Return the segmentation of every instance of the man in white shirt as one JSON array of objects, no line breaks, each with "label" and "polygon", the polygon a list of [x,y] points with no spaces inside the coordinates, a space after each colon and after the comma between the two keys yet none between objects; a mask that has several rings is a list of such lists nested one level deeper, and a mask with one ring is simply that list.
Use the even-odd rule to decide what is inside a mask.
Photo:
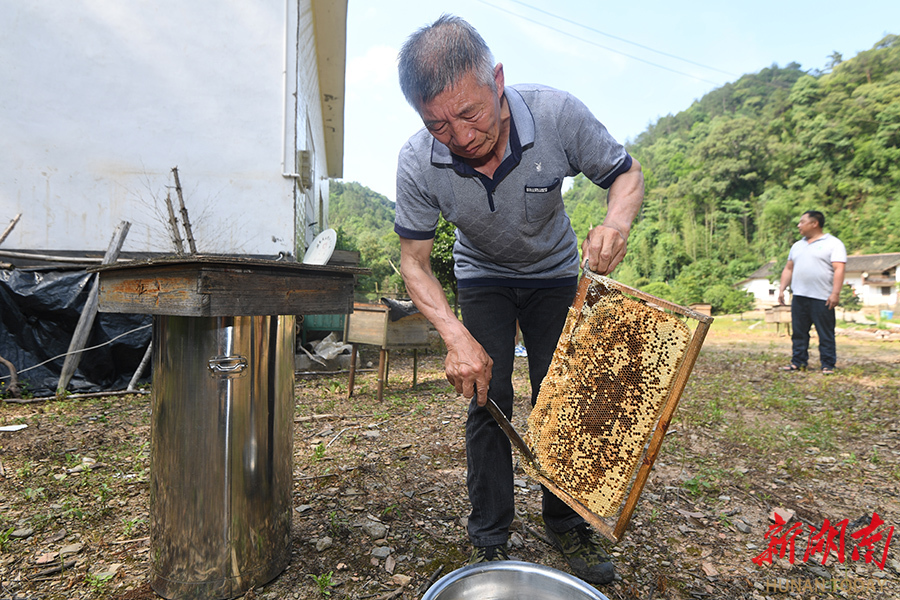
[{"label": "man in white shirt", "polygon": [[792,245],[787,263],[781,275],[778,302],[784,306],[784,293],[787,287],[791,286],[792,341],[793,353],[790,365],[783,367],[784,371],[798,371],[807,369],[810,327],[814,324],[819,338],[819,349],[822,374],[833,375],[836,361],[835,334],[835,308],[839,302],[840,291],[843,285],[847,254],[843,243],[837,238],[824,232],[825,218],[820,211],[806,211],[798,221],[798,229],[803,238]]}]

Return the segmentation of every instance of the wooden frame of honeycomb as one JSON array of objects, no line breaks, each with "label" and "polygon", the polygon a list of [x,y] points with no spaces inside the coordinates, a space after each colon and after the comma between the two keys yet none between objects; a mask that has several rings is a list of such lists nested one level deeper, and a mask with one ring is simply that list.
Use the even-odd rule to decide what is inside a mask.
[{"label": "wooden frame of honeycomb", "polygon": [[[608,539],[618,543],[628,525],[713,318],[624,285],[586,270],[550,366],[529,419],[524,448],[517,443],[526,460],[522,462],[526,472],[560,497]],[[697,321],[692,332],[687,321]],[[607,522],[608,517],[616,517],[614,524]],[[519,436],[505,428],[510,437]]]}]

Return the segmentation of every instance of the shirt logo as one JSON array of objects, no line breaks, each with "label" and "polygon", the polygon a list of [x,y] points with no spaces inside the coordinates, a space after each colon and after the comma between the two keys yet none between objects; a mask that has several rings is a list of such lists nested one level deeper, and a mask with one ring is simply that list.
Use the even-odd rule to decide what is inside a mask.
[{"label": "shirt logo", "polygon": [[540,162],[536,162],[535,164],[535,168],[537,172],[541,172],[542,170],[542,163]]}]

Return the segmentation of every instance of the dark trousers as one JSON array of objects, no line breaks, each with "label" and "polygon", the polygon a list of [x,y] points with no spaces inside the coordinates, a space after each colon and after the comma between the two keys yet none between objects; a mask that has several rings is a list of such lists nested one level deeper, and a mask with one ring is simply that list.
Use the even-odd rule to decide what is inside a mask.
[{"label": "dark trousers", "polygon": [[819,353],[822,368],[834,369],[836,362],[835,326],[835,310],[826,308],[826,301],[807,297],[794,295],[791,300],[793,364],[802,367],[807,365],[809,357],[810,326],[814,325],[819,339]]},{"label": "dark trousers", "polygon": [[[464,325],[493,359],[493,367],[489,395],[508,418],[512,418],[514,392],[512,381],[517,320],[527,352],[533,406],[537,398],[541,381],[547,372],[576,291],[576,285],[561,288],[529,289],[498,287],[477,287],[459,289],[459,297]],[[514,517],[513,465],[509,440],[486,409],[478,407],[474,397],[468,409],[466,429],[467,467],[467,483],[472,510],[468,522],[469,536],[474,546],[487,546],[507,543],[509,527]],[[565,532],[584,520],[567,505],[545,489],[542,510],[545,523],[554,531]]]}]

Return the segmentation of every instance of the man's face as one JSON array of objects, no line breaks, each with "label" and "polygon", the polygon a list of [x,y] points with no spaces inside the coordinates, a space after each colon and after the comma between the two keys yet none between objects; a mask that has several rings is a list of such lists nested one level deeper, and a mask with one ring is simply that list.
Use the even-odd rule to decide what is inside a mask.
[{"label": "man's face", "polygon": [[800,219],[797,226],[800,234],[805,238],[810,237],[818,228],[818,220],[811,218],[808,214],[803,214]]},{"label": "man's face", "polygon": [[503,92],[503,82],[502,65],[495,66],[495,81],[498,90],[492,90],[490,86],[479,83],[475,75],[468,73],[459,80],[456,84],[442,92],[432,100],[422,105],[419,112],[426,127],[436,140],[444,144],[455,154],[465,159],[477,161],[486,157],[493,151],[500,137],[501,121],[501,99]]}]

